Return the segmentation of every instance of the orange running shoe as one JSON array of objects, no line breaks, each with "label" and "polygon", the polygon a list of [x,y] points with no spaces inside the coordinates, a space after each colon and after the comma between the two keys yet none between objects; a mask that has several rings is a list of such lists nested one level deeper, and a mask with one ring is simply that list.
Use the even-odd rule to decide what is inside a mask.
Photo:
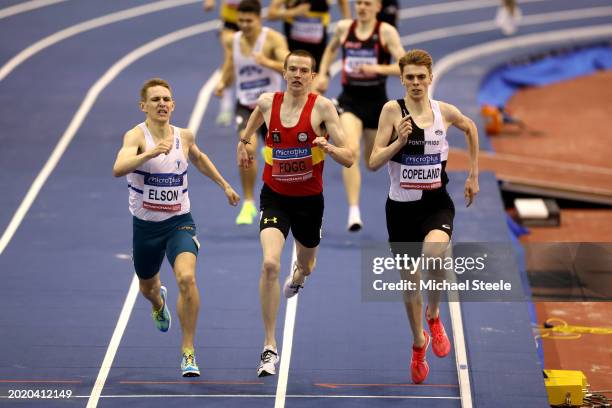
[{"label": "orange running shoe", "polygon": [[421,347],[412,346],[413,351],[412,353],[411,366],[411,370],[412,380],[415,384],[419,384],[423,382],[427,377],[429,373],[429,366],[426,360],[426,355],[430,342],[430,336],[424,329],[423,333],[425,337],[425,344]]},{"label": "orange running shoe", "polygon": [[[431,333],[432,341],[432,349],[435,355],[440,358],[444,357],[449,354],[451,346],[443,325],[438,316],[437,318],[427,319],[427,322]],[[426,309],[426,315],[428,310]]]}]

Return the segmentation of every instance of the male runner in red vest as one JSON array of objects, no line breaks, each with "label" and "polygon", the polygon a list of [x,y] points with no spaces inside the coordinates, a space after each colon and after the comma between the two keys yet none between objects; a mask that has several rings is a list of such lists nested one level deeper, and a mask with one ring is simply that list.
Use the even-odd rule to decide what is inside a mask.
[{"label": "male runner in red vest", "polygon": [[[276,344],[275,329],[280,297],[279,275],[281,254],[288,232],[292,229],[296,250],[296,260],[283,288],[284,295],[288,298],[294,296],[303,287],[304,281],[314,268],[317,249],[320,241],[323,212],[322,177],[324,160],[326,155],[347,168],[353,164],[352,152],[344,146],[344,136],[336,110],[332,102],[326,98],[309,92],[314,77],[315,61],[311,54],[301,49],[287,55],[284,64],[283,76],[287,83],[287,92],[265,93],[261,95],[245,129],[245,135],[238,144],[237,150],[238,162],[241,167],[249,167],[253,159],[245,147],[252,142],[254,133],[265,121],[268,131],[265,141],[265,165],[263,177],[264,184],[260,197],[260,237],[263,254],[263,262],[259,288],[265,332],[264,347],[257,373],[259,377],[276,374],[276,364],[279,360]],[[328,136],[333,143],[328,143]]]}]

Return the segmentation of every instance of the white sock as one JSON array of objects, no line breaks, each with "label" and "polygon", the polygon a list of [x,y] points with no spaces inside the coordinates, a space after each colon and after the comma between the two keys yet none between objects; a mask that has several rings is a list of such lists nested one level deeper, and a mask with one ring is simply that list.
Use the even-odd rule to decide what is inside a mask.
[{"label": "white sock", "polygon": [[360,213],[360,209],[358,205],[353,205],[349,206],[349,219],[357,219],[361,220]]}]

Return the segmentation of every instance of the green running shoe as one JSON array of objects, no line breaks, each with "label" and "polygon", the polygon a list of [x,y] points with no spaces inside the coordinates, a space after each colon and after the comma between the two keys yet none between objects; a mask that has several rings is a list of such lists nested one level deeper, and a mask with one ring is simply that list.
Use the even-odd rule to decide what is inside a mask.
[{"label": "green running shoe", "polygon": [[240,212],[236,219],[236,225],[251,225],[255,216],[256,216],[258,212],[255,206],[252,202],[245,202],[242,207]]},{"label": "green running shoe", "polygon": [[193,351],[183,351],[181,362],[181,369],[183,377],[200,377],[200,372],[198,366],[196,362],[195,355]]},{"label": "green running shoe", "polygon": [[159,330],[162,332],[166,332],[170,329],[171,323],[171,315],[167,305],[166,299],[167,295],[167,289],[165,286],[161,286],[160,290],[160,294],[163,302],[163,307],[159,310],[152,310],[152,317],[157,328]]}]

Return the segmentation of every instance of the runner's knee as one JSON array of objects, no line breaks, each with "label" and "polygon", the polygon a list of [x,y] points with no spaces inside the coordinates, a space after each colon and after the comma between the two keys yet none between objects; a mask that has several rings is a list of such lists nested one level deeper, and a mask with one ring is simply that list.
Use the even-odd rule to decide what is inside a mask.
[{"label": "runner's knee", "polygon": [[177,284],[181,292],[186,292],[190,290],[190,288],[194,287],[196,284],[195,274],[191,271],[183,270],[176,270],[175,272],[176,276]]},{"label": "runner's knee", "polygon": [[262,269],[263,275],[265,279],[270,280],[277,280],[279,276],[280,270],[280,264],[279,260],[267,258],[269,259],[264,259]]}]

